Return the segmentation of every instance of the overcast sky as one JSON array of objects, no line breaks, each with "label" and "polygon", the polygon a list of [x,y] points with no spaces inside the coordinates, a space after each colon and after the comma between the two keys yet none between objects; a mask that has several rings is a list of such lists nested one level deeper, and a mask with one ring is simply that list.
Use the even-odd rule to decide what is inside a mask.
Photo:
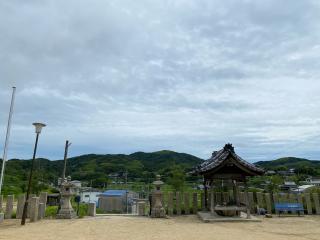
[{"label": "overcast sky", "polygon": [[293,156],[320,159],[320,1],[266,0],[262,1],[250,0],[160,0],[92,0],[88,1],[72,0],[31,1],[5,0],[0,2],[0,134],[1,150],[4,143],[12,86],[17,86],[16,103],[8,158],[31,158],[35,136],[32,122],[39,121],[47,124],[40,137],[38,156],[54,159],[63,159],[64,141],[68,138],[73,144],[70,149],[71,156],[90,153],[131,153],[137,151],[149,152],[166,149],[193,154],[202,158],[208,158],[214,150],[221,149],[227,141],[233,143],[241,156],[250,161],[269,160],[285,156]]}]

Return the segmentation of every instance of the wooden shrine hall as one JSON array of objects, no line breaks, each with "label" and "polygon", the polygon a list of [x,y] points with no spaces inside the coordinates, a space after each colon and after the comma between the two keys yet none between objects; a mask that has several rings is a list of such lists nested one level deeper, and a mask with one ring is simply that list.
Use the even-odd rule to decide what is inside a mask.
[{"label": "wooden shrine hall", "polygon": [[[248,193],[247,178],[249,177],[263,175],[265,171],[244,160],[235,153],[233,145],[229,143],[225,145],[223,149],[213,152],[212,157],[196,167],[193,173],[198,175],[202,175],[204,180],[204,185],[205,205],[206,209],[210,209],[211,214],[217,214],[221,216],[240,216],[240,212],[246,212],[248,220],[251,217],[250,212],[250,207]],[[218,203],[215,198],[215,191],[231,188],[233,195],[233,201]],[[241,202],[239,196],[239,188],[240,184],[244,185],[245,203]],[[210,208],[208,205],[208,190],[209,188],[211,193],[210,196]]]}]

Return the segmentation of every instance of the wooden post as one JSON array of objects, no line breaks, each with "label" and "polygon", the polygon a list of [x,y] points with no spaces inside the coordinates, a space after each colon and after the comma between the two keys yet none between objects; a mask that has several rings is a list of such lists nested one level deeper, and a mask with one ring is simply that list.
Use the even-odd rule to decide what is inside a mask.
[{"label": "wooden post", "polygon": [[168,195],[168,215],[171,216],[173,215],[173,192],[169,192]]},{"label": "wooden post", "polygon": [[64,166],[62,176],[62,180],[63,182],[66,177],[65,175],[66,175],[67,160],[68,150],[71,144],[67,139],[65,145],[64,160]]},{"label": "wooden post", "polygon": [[314,193],[312,194],[313,198],[313,200],[315,207],[317,216],[318,215],[320,215],[320,208],[319,201],[319,197],[318,193]]},{"label": "wooden post", "polygon": [[190,214],[190,199],[189,195],[190,196],[189,192],[185,192],[187,193],[184,193],[184,206],[185,214]]},{"label": "wooden post", "polygon": [[211,196],[210,207],[210,211],[213,215],[214,211],[214,208],[216,204],[215,203],[215,196],[214,185],[212,181],[211,190]]},{"label": "wooden post", "polygon": [[239,193],[240,199],[240,203],[242,204],[246,204],[246,197],[245,192],[241,192]]},{"label": "wooden post", "polygon": [[233,190],[229,190],[228,192],[229,194],[229,198],[230,200],[235,202],[234,195],[234,191]]},{"label": "wooden post", "polygon": [[228,203],[229,201],[229,196],[228,192],[223,192],[223,202]]},{"label": "wooden post", "polygon": [[310,195],[309,193],[305,193],[304,195],[307,207],[307,211],[309,215],[312,215],[312,207],[311,202]]},{"label": "wooden post", "polygon": [[255,213],[256,211],[254,197],[253,192],[249,192],[248,194],[249,200],[250,209],[252,213]]},{"label": "wooden post", "polygon": [[[302,204],[302,205],[304,209],[304,205],[302,195],[300,192],[297,197],[298,199],[298,203]],[[303,215],[304,215],[304,211],[300,211],[300,214]]]},{"label": "wooden post", "polygon": [[[280,202],[283,203],[288,202],[288,194],[286,193],[281,193],[280,196]],[[288,211],[286,210],[285,209],[284,214],[288,214]]]},{"label": "wooden post", "polygon": [[208,206],[207,197],[208,199],[208,193],[207,188],[206,179],[204,179],[204,209],[202,210],[206,210]]},{"label": "wooden post", "polygon": [[221,206],[222,202],[222,193],[220,192],[216,192],[215,195],[216,204],[220,204]]},{"label": "wooden post", "polygon": [[[279,203],[279,197],[277,193],[273,193],[273,200],[274,204]],[[279,214],[279,211],[277,210],[274,211],[276,212],[274,213]]]},{"label": "wooden post", "polygon": [[201,193],[201,210],[204,211],[205,209],[205,195],[202,191]]},{"label": "wooden post", "polygon": [[240,206],[239,194],[236,180],[234,180],[232,181],[233,185],[233,191],[234,195],[232,196],[234,196],[234,200],[235,200],[237,206]]},{"label": "wooden post", "polygon": [[193,192],[193,214],[197,214],[198,210],[198,195],[196,191],[194,194]]},{"label": "wooden post", "polygon": [[[294,203],[298,201],[297,200],[294,194],[290,193],[292,194],[289,194],[289,201],[290,203]],[[296,214],[296,211],[292,211],[293,214]]]},{"label": "wooden post", "polygon": [[267,207],[267,210],[268,214],[272,214],[272,206],[270,193],[266,193],[265,196],[266,203]]},{"label": "wooden post", "polygon": [[264,203],[263,194],[261,192],[257,192],[256,195],[257,197],[257,201],[259,208],[264,208]]},{"label": "wooden post", "polygon": [[246,181],[244,182],[245,186],[245,195],[246,201],[247,215],[247,219],[250,219],[251,217],[250,208],[250,204],[248,190],[247,182]]},{"label": "wooden post", "polygon": [[181,215],[181,200],[180,193],[178,192],[176,192],[176,207],[177,215]]},{"label": "wooden post", "polygon": [[208,194],[207,192],[208,196],[207,201],[208,201],[206,211],[210,210],[211,198],[211,188],[208,188]]}]

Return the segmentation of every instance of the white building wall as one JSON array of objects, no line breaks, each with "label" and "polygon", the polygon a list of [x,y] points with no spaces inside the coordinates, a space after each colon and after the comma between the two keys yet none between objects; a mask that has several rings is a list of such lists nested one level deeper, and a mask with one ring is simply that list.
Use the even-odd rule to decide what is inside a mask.
[{"label": "white building wall", "polygon": [[94,203],[94,201],[97,205],[99,197],[97,196],[101,194],[101,192],[81,192],[80,194],[81,202],[86,203]]}]

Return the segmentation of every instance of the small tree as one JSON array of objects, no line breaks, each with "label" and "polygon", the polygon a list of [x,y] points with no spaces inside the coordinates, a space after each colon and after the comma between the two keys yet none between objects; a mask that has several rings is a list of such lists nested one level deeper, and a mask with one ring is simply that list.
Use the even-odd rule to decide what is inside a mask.
[{"label": "small tree", "polygon": [[172,186],[175,191],[182,191],[185,184],[185,178],[186,178],[184,170],[181,166],[175,165],[173,165],[170,169],[169,174],[168,183]]},{"label": "small tree", "polygon": [[276,175],[275,175],[270,178],[270,182],[267,186],[267,190],[272,193],[274,192],[278,192],[279,191],[279,187],[283,182],[283,180],[280,176]]}]

